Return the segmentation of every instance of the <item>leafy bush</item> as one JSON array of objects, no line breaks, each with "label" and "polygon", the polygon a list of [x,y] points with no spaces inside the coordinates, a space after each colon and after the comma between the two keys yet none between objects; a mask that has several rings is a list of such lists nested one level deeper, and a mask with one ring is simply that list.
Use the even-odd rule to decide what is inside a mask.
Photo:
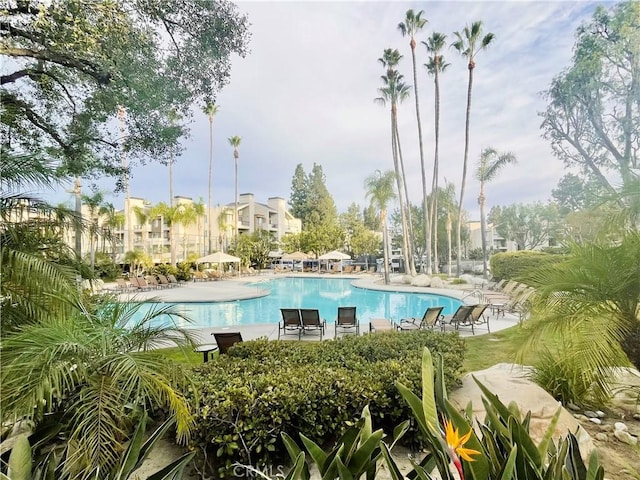
[{"label": "leafy bush", "polygon": [[228,475],[235,461],[253,465],[272,465],[284,456],[285,450],[280,438],[281,431],[296,431],[321,444],[337,438],[367,405],[380,428],[390,432],[399,421],[408,417],[410,411],[395,387],[395,382],[399,380],[413,388],[420,388],[420,354],[425,346],[442,354],[446,366],[444,376],[449,387],[457,382],[464,355],[464,341],[456,334],[444,334],[433,332],[413,332],[408,334],[392,333],[346,337],[340,340],[317,343],[271,342],[260,340],[238,344],[226,355],[194,369],[194,385],[187,394],[196,405],[196,430],[192,437],[195,445],[201,449],[210,463],[203,467],[222,476]]},{"label": "leafy bush", "polygon": [[96,278],[100,278],[106,281],[113,281],[117,278],[122,278],[122,270],[120,266],[113,261],[112,257],[104,253],[97,252],[95,256],[95,262],[94,269]]},{"label": "leafy bush", "polygon": [[517,279],[523,276],[526,272],[535,267],[536,268],[541,266],[560,262],[564,260],[564,256],[544,253],[535,251],[519,251],[515,252],[506,252],[494,254],[490,259],[490,268],[493,276],[496,281]]}]

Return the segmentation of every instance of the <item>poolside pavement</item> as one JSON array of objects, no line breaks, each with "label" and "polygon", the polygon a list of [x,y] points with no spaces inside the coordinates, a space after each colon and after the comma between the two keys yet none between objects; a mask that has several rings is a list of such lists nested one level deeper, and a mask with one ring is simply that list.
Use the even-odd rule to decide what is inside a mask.
[{"label": "poolside pavement", "polygon": [[[119,300],[134,300],[139,301],[152,300],[162,303],[223,302],[256,298],[268,295],[269,291],[254,283],[274,278],[297,276],[327,278],[336,278],[337,275],[300,273],[275,274],[270,272],[251,276],[213,281],[186,282],[179,287],[122,293],[118,294]],[[349,275],[345,274],[339,278],[351,278],[355,287],[375,290],[420,293],[430,293],[448,296],[459,299],[466,303],[475,304],[479,300],[470,291],[457,288],[441,288],[419,287],[398,283],[384,285],[380,276],[368,274]],[[243,339],[248,340],[264,337],[273,340],[278,338],[278,324],[268,324],[190,329],[196,341],[201,344],[214,343],[211,334],[218,332],[238,331],[242,334]],[[520,321],[517,316],[509,313],[496,315],[488,311],[492,333],[515,325]],[[333,318],[326,318],[328,323],[324,338],[334,338]],[[368,332],[370,319],[360,318],[360,333]],[[476,329],[476,335],[487,334],[486,325],[480,325]],[[461,336],[472,336],[472,330],[466,328],[458,330]],[[318,341],[318,335],[302,336],[302,341]],[[297,341],[297,336],[291,335],[281,339]],[[424,312],[415,312],[419,316]],[[401,319],[390,319],[397,322]],[[448,327],[447,331],[453,329]]]}]

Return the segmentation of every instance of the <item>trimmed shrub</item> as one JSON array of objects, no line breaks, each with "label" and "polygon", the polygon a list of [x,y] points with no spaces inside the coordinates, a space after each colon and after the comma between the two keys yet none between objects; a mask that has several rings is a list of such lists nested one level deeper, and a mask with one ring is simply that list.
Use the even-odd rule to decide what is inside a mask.
[{"label": "trimmed shrub", "polygon": [[[187,394],[196,406],[196,429],[191,441],[205,454],[208,463],[202,468],[223,477],[232,471],[234,462],[255,465],[273,465],[287,455],[280,436],[281,432],[300,432],[320,444],[335,440],[358,416],[366,404],[377,424],[390,434],[395,426],[410,415],[410,410],[395,387],[397,380],[415,390],[421,389],[420,370],[422,349],[426,346],[433,352],[442,354],[445,368],[445,380],[449,388],[458,382],[465,351],[464,342],[456,333],[420,332],[406,333],[383,333],[358,337],[348,336],[336,341],[326,341],[321,343],[252,341],[236,345],[227,354],[194,369],[194,384]],[[407,438],[416,440],[415,429]]]},{"label": "trimmed shrub", "polygon": [[564,260],[565,256],[534,251],[518,251],[516,252],[506,252],[494,254],[490,259],[490,264],[491,272],[495,281],[506,280],[506,281],[518,279],[523,276],[531,269],[553,263],[558,263]]}]

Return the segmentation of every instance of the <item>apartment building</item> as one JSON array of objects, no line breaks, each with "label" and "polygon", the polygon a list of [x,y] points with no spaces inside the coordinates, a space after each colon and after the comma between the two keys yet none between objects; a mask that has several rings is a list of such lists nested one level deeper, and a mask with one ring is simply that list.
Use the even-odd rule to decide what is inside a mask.
[{"label": "apartment building", "polygon": [[[191,253],[201,257],[209,252],[209,217],[206,213],[206,206],[201,205],[199,209],[194,207],[198,205],[191,197],[175,196],[174,205],[182,207],[185,214],[171,222],[159,215],[153,205],[140,198],[130,197],[128,204],[123,211],[125,224],[113,233],[118,240],[117,252],[119,261],[124,260],[124,252],[132,250],[141,250],[150,255],[155,263],[166,263],[171,261],[171,241],[172,235],[176,261],[184,261]],[[278,242],[286,233],[301,233],[301,220],[296,218],[287,210],[285,199],[280,197],[270,197],[266,204],[257,202],[251,192],[239,196],[238,206],[237,225],[239,236],[261,230],[271,231]],[[211,251],[226,250],[234,238],[234,216],[235,202],[211,208],[212,227],[211,232]],[[186,214],[191,210],[198,213]]]}]

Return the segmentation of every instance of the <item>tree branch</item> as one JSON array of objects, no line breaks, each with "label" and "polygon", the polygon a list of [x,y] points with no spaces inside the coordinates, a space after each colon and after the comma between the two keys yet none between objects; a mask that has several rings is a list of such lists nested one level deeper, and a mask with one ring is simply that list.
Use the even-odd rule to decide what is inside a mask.
[{"label": "tree branch", "polygon": [[57,134],[55,127],[40,116],[25,102],[10,94],[3,90],[0,94],[0,101],[5,107],[12,105],[19,109],[31,123],[51,137],[63,150],[68,151],[70,146]]}]

